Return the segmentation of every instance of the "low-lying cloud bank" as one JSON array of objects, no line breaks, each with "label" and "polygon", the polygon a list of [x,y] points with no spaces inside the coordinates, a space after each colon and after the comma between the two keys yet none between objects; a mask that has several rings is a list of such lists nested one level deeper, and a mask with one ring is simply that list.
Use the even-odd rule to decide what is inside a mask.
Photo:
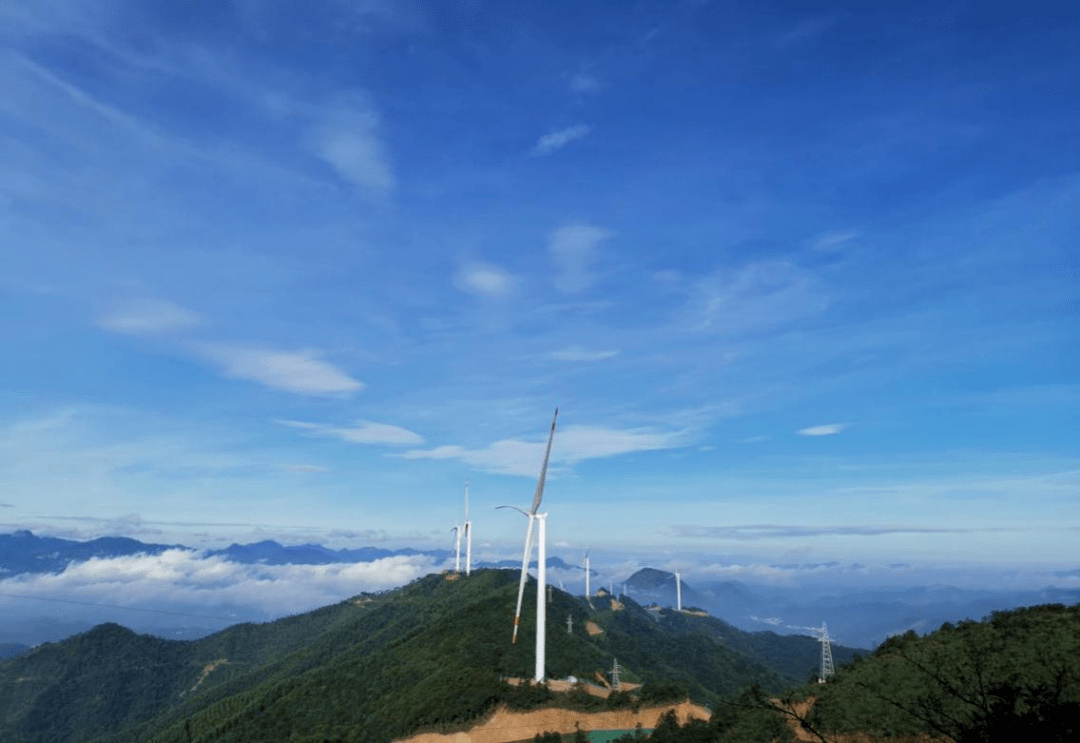
[{"label": "low-lying cloud bank", "polygon": [[339,563],[320,565],[285,565],[243,564],[195,550],[171,549],[156,555],[142,554],[74,562],[61,572],[46,574],[23,574],[0,581],[0,611],[7,620],[42,614],[76,615],[94,623],[112,621],[150,631],[153,627],[189,624],[201,618],[220,625],[241,621],[263,621],[285,615],[301,613],[365,592],[375,592],[400,586],[440,568],[440,560],[424,555],[394,556],[363,563]]}]

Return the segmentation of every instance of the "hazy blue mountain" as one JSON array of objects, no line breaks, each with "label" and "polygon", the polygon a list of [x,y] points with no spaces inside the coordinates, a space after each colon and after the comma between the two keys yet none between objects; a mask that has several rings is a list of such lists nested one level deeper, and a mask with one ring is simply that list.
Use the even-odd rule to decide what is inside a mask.
[{"label": "hazy blue mountain", "polygon": [[[473,568],[494,568],[498,569],[509,568],[516,568],[520,569],[521,564],[521,560],[508,559],[495,562],[486,562],[474,563]],[[566,570],[579,569],[578,566],[567,563],[559,557],[547,557],[545,562],[548,569],[559,569]],[[538,560],[532,560],[529,564],[530,568],[535,569],[538,565]],[[450,557],[454,554],[450,552]],[[551,577],[548,582],[552,582]],[[556,583],[558,579],[553,579]]]},{"label": "hazy blue mountain", "polygon": [[[0,535],[0,576],[27,573],[50,573],[63,571],[69,563],[83,561],[93,558],[106,558],[142,554],[159,554],[169,549],[195,549],[181,544],[170,545],[147,543],[124,537],[105,537],[83,542],[53,537],[38,536],[29,531],[24,530]],[[451,550],[421,550],[410,548],[393,550],[371,547],[335,550],[318,544],[283,545],[271,539],[255,543],[230,545],[226,548],[206,551],[207,556],[222,556],[235,562],[247,564],[319,564],[369,562],[386,557],[424,555],[440,560],[454,557]]]},{"label": "hazy blue mountain", "polygon": [[30,646],[18,643],[4,642],[0,644],[0,660],[6,660],[27,651],[31,649]]},{"label": "hazy blue mountain", "polygon": [[453,557],[454,553],[448,550],[418,550],[411,548],[392,550],[370,547],[354,549],[331,549],[318,544],[309,544],[286,546],[271,540],[265,540],[260,542],[242,545],[235,543],[224,549],[207,551],[208,556],[223,556],[235,562],[250,564],[262,563],[275,565],[288,564],[322,564],[368,562],[389,557],[400,556],[425,555],[441,560]]},{"label": "hazy blue mountain", "polygon": [[37,645],[43,642],[55,642],[78,633],[86,631],[94,626],[92,622],[82,621],[44,615],[28,615],[15,617],[8,616],[0,617],[0,641],[14,645]]},{"label": "hazy blue mountain", "polygon": [[0,577],[27,573],[47,573],[62,572],[69,562],[130,555],[142,553],[157,554],[183,545],[149,544],[125,537],[105,537],[83,542],[53,537],[40,537],[27,530],[22,530],[9,534],[0,534]]},{"label": "hazy blue mountain", "polygon": [[[860,647],[874,647],[893,635],[912,630],[922,634],[935,630],[946,622],[982,619],[994,611],[1051,603],[1073,604],[1080,600],[1080,589],[1048,588],[1022,591],[965,589],[952,586],[928,586],[844,593],[836,595],[808,596],[802,588],[779,590],[774,587],[761,588],[731,581],[701,586],[699,606],[747,631],[768,628],[780,633],[803,633],[826,622],[831,636],[849,645]],[[666,605],[673,605],[674,599],[668,597]],[[684,605],[688,602],[684,582]]]},{"label": "hazy blue mountain", "polygon": [[[624,591],[640,603],[645,604],[656,603],[662,606],[675,606],[677,602],[677,593],[674,573],[647,567],[638,571],[621,583],[615,586],[616,593]],[[689,585],[684,580],[680,580],[682,591],[682,604],[683,608],[692,607],[705,608],[706,597]]]},{"label": "hazy blue mountain", "polygon": [[[922,634],[933,631],[946,622],[981,619],[994,611],[1051,603],[1073,604],[1080,600],[1080,589],[1048,588],[1022,591],[965,589],[942,585],[860,591],[833,595],[811,595],[802,587],[756,586],[736,581],[717,582],[694,586],[682,580],[683,607],[697,606],[743,630],[751,631],[767,629],[783,634],[806,634],[825,621],[832,637],[854,647],[874,647],[893,635],[912,630]],[[643,604],[656,603],[662,606],[674,606],[676,602],[674,573],[652,568],[643,568],[627,578],[624,584],[629,595]]]}]

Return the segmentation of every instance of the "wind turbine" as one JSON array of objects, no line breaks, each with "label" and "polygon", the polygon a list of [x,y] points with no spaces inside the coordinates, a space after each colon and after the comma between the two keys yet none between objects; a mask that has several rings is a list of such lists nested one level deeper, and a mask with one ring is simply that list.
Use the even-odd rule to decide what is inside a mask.
[{"label": "wind turbine", "polygon": [[586,598],[590,598],[591,595],[590,590],[590,561],[589,552],[585,552],[584,559],[585,583],[585,594]]},{"label": "wind turbine", "polygon": [[677,611],[680,612],[682,611],[681,591],[681,579],[680,572],[676,569],[675,576],[677,592]]},{"label": "wind turbine", "polygon": [[455,526],[450,529],[455,533],[455,573],[460,573],[460,559],[462,528],[458,526]]},{"label": "wind turbine", "polygon": [[466,553],[465,572],[467,576],[471,574],[471,556],[472,534],[471,522],[469,518],[469,483],[466,479],[465,486],[465,519],[463,525],[464,534],[466,542]]},{"label": "wind turbine", "polygon": [[529,519],[525,540],[522,570],[520,577],[512,640],[515,645],[519,627],[522,601],[532,547],[534,524],[537,530],[538,554],[537,589],[537,623],[535,679],[536,683],[543,683],[545,679],[545,668],[546,596],[545,592],[546,576],[546,521],[547,513],[537,513],[542,500],[550,453],[557,420],[558,408],[556,408],[551,425],[541,472],[530,511],[528,512],[514,506],[500,506],[496,508],[511,508],[520,512]]}]

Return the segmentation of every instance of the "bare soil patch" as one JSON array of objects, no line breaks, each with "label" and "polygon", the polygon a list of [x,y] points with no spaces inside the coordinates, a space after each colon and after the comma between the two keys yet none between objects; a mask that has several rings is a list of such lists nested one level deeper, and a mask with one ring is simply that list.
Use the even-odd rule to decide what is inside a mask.
[{"label": "bare soil patch", "polygon": [[423,733],[404,739],[398,743],[504,743],[530,739],[540,733],[551,731],[563,734],[572,734],[578,725],[585,731],[595,730],[634,729],[639,722],[646,728],[655,728],[663,714],[670,709],[674,710],[682,725],[690,718],[708,720],[710,716],[710,710],[687,701],[679,704],[642,708],[636,712],[629,709],[594,712],[583,712],[558,708],[550,708],[525,712],[512,712],[503,707],[498,708],[493,715],[470,730],[451,734]]},{"label": "bare soil patch", "polygon": [[187,691],[181,694],[193,692],[202,684],[211,672],[221,665],[229,662],[224,657],[211,662],[204,667],[199,678],[193,687]]}]

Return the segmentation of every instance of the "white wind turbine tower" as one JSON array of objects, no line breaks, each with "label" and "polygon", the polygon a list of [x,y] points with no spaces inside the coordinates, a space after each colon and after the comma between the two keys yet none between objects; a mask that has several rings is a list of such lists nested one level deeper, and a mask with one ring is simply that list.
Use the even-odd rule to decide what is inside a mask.
[{"label": "white wind turbine tower", "polygon": [[681,580],[680,571],[676,570],[675,573],[675,577],[677,593],[677,611],[680,612],[682,611],[681,597]]},{"label": "white wind turbine tower", "polygon": [[460,558],[461,546],[462,528],[458,526],[455,526],[450,529],[455,533],[455,573],[460,573]]},{"label": "white wind turbine tower", "polygon": [[586,598],[591,598],[590,583],[590,561],[589,552],[586,552],[584,556],[585,586],[585,594]]},{"label": "white wind turbine tower", "polygon": [[464,534],[466,542],[466,553],[465,572],[467,576],[471,574],[471,555],[472,533],[471,522],[469,518],[469,484],[467,479],[465,485],[465,519],[463,525]]},{"label": "white wind turbine tower", "polygon": [[496,508],[512,508],[527,516],[529,520],[525,540],[522,571],[520,577],[512,640],[515,644],[520,622],[521,605],[526,581],[529,561],[532,551],[532,542],[534,523],[537,527],[538,556],[537,585],[537,623],[535,679],[536,683],[543,683],[546,675],[545,665],[546,601],[546,521],[547,513],[537,513],[542,499],[551,448],[559,409],[556,407],[550,430],[541,472],[530,511],[528,512],[514,506],[500,506]]}]

